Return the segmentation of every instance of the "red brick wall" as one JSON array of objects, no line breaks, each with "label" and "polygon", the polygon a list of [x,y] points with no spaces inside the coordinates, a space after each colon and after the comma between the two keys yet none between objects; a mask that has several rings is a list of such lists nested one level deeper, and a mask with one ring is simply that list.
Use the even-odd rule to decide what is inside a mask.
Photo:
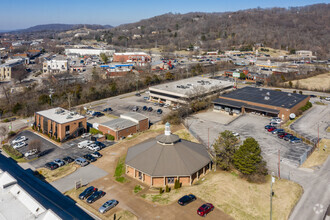
[{"label": "red brick wall", "polygon": [[164,178],[162,177],[153,177],[152,182],[153,182],[153,186],[164,186]]},{"label": "red brick wall", "polygon": [[190,177],[179,177],[179,180],[182,185],[190,185]]},{"label": "red brick wall", "polygon": [[135,124],[134,126],[130,127],[129,128],[118,131],[118,139],[120,139],[122,137],[126,137],[131,134],[137,133],[137,127]]},{"label": "red brick wall", "polygon": [[104,135],[109,134],[115,137],[115,140],[118,140],[117,133],[109,128],[103,125],[99,124],[98,128],[99,132],[100,130]]},{"label": "red brick wall", "polygon": [[149,119],[144,119],[146,120],[139,121],[139,132],[143,131],[148,130],[149,126]]}]

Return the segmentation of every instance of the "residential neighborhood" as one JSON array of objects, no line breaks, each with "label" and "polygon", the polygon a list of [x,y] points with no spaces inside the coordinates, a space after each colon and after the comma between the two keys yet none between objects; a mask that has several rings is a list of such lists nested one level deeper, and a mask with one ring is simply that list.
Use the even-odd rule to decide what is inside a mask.
[{"label": "residential neighborhood", "polygon": [[[313,3],[294,1],[282,5],[278,2],[266,3],[235,1],[224,4],[213,0],[208,3],[192,1],[161,3],[132,3],[100,1],[96,4],[84,0],[78,3],[59,1],[57,6],[45,7],[44,2],[20,3],[4,2],[0,25],[0,219],[117,219],[126,220],[149,219],[287,219],[330,220],[330,84],[329,27],[330,3],[326,2]],[[39,16],[28,14],[33,10],[38,10]],[[21,15],[13,16],[14,7]]]}]

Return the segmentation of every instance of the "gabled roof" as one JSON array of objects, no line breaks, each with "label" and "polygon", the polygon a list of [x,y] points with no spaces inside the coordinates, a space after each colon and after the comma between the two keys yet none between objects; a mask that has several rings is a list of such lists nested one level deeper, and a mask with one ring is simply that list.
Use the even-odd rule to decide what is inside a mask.
[{"label": "gabled roof", "polygon": [[157,142],[157,139],[153,139],[137,145],[128,149],[127,155],[125,163],[130,166],[149,175],[154,177],[159,176],[189,176],[193,174],[202,168],[206,165],[211,162],[211,160],[206,148],[202,145],[184,140],[177,142],[172,145],[164,145]]}]

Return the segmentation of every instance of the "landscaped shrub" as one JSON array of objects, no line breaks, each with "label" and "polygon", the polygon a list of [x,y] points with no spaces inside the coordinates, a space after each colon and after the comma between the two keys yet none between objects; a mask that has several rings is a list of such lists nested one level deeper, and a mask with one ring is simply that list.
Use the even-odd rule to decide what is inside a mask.
[{"label": "landscaped shrub", "polygon": [[115,137],[109,134],[107,134],[106,137],[107,140],[115,140]]},{"label": "landscaped shrub", "polygon": [[163,192],[163,190],[161,186],[159,189],[159,194],[162,194]]},{"label": "landscaped shrub", "polygon": [[181,184],[179,180],[177,179],[175,180],[174,189],[177,189],[181,187]]},{"label": "landscaped shrub", "polygon": [[104,134],[102,132],[94,128],[90,128],[90,133],[94,135],[97,134]]},{"label": "landscaped shrub", "polygon": [[14,159],[18,159],[23,157],[23,154],[18,151],[11,146],[7,145],[3,145],[3,147],[2,147],[5,152],[11,157]]},{"label": "landscaped shrub", "polygon": [[169,189],[168,185],[166,185],[165,192],[170,192],[170,187]]},{"label": "landscaped shrub", "polygon": [[303,111],[303,112],[307,110],[312,107],[312,103],[311,102],[307,102],[305,106],[301,107],[299,110]]},{"label": "landscaped shrub", "polygon": [[10,131],[8,134],[9,137],[12,137],[16,135],[16,132],[14,131]]}]

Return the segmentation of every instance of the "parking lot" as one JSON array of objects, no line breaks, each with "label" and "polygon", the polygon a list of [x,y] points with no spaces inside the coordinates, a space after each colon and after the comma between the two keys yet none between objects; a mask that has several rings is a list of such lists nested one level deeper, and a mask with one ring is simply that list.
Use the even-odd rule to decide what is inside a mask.
[{"label": "parking lot", "polygon": [[[129,95],[125,96],[114,97],[106,100],[102,100],[98,105],[93,106],[89,105],[84,105],[90,110],[92,110],[101,112],[106,108],[112,108],[113,111],[108,113],[118,117],[122,114],[126,113],[131,112],[134,106],[138,106],[138,110],[136,112],[140,113],[148,117],[151,123],[155,123],[161,120],[162,116],[170,111],[170,109],[165,107],[155,106],[154,103],[144,99],[144,97],[148,97],[148,94],[144,93],[141,93],[141,96],[135,96],[134,94],[130,93]],[[151,112],[147,111],[143,111],[143,106],[152,107],[153,110]],[[164,112],[161,114],[157,114],[157,109],[160,109]]]},{"label": "parking lot", "polygon": [[[41,142],[40,153],[40,157],[28,163],[36,168],[44,167],[45,163],[53,161],[56,159],[61,159],[67,156],[69,156],[74,159],[80,157],[84,155],[93,152],[85,148],[81,149],[77,148],[77,144],[83,140],[91,139],[89,138],[79,138],[69,141],[65,143],[60,147],[57,146],[51,142],[40,136],[30,131],[25,130],[18,135],[20,136],[24,136],[29,139],[26,142],[28,145],[18,149],[23,154],[27,152],[29,147],[29,143],[33,140],[38,140]],[[114,143],[107,141],[103,143],[108,147]]]},{"label": "parking lot", "polygon": [[[276,170],[278,159],[278,151],[280,150],[281,163],[285,163],[291,166],[298,167],[301,163],[306,152],[311,151],[311,146],[301,143],[292,144],[282,139],[264,129],[265,125],[269,124],[271,118],[250,114],[246,114],[239,117],[227,124],[223,124],[216,122],[213,120],[206,120],[205,114],[201,118],[198,114],[188,118],[190,126],[189,129],[195,137],[197,135],[204,145],[212,144],[219,135],[219,133],[228,130],[240,133],[240,139],[243,140],[248,137],[253,137],[259,142],[262,152],[264,158],[271,169]],[[216,114],[222,114],[221,117],[225,116],[220,112]],[[209,112],[210,115],[215,113]],[[228,114],[227,117],[231,117]]]}]

